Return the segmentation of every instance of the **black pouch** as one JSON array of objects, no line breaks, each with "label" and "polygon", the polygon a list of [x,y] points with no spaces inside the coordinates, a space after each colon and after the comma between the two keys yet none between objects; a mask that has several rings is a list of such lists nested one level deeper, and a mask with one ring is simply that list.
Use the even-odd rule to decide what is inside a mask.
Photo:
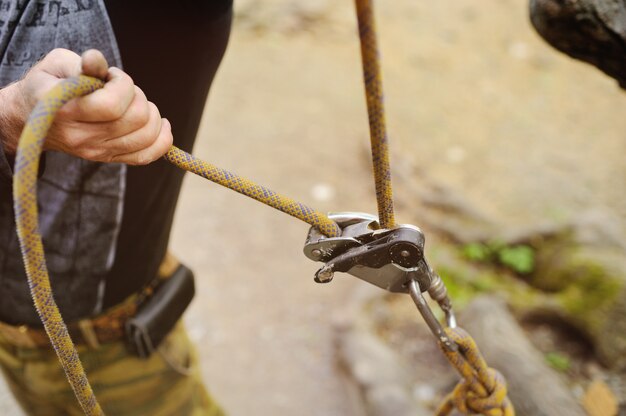
[{"label": "black pouch", "polygon": [[142,304],[135,315],[127,321],[125,327],[128,346],[131,352],[141,358],[148,358],[156,349],[164,338],[172,329],[190,303],[195,293],[194,278],[192,271],[184,265],[180,265],[177,270],[156,289],[155,293]]}]

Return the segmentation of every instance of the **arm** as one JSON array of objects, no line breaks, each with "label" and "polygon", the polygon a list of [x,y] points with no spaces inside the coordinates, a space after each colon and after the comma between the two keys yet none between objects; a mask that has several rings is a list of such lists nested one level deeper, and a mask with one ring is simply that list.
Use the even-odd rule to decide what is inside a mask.
[{"label": "arm", "polygon": [[37,100],[62,79],[82,73],[106,80],[104,88],[86,96],[72,100],[60,110],[44,145],[45,149],[60,151],[92,161],[129,163],[137,165],[150,163],[164,154],[172,144],[171,126],[167,120],[162,118],[157,108],[134,83],[128,75],[118,68],[108,68],[106,61],[100,52],[93,50],[85,52],[82,58],[69,50],[57,49],[51,52],[28,72],[24,78],[0,90],[0,137],[5,156],[14,155],[22,128]]}]

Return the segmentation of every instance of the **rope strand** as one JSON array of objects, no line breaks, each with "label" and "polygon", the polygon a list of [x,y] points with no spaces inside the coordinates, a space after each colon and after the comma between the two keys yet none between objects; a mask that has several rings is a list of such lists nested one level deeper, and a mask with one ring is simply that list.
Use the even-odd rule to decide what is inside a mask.
[{"label": "rope strand", "polygon": [[58,110],[67,102],[73,98],[88,94],[103,86],[103,82],[94,78],[82,76],[62,81],[41,99],[32,112],[20,137],[16,157],[13,181],[13,192],[16,226],[32,298],[38,313],[71,386],[85,414],[89,416],[99,416],[104,414],[97,401],[71,338],[53,297],[39,227],[36,185],[39,162],[44,140]]},{"label": "rope strand", "polygon": [[210,163],[203,161],[173,145],[164,157],[167,161],[182,169],[193,173],[258,201],[301,220],[316,228],[324,235],[328,237],[337,237],[341,235],[341,231],[336,223],[320,212],[290,198],[279,194],[250,180],[218,167]]},{"label": "rope strand", "polygon": [[372,0],[356,0],[356,6],[361,52],[364,81],[368,113],[372,158],[379,218],[379,222],[382,228],[389,229],[395,227],[395,223],[391,182],[391,172],[389,158],[389,145],[386,127],[379,52],[377,43],[376,30]]}]

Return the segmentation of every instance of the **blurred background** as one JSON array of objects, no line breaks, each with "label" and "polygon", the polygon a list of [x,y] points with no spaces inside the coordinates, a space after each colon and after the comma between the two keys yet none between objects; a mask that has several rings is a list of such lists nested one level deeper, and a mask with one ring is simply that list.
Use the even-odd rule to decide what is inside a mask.
[{"label": "blurred background", "polygon": [[[397,0],[376,2],[390,140],[397,221],[421,226],[426,233],[428,261],[441,273],[461,314],[460,325],[472,332],[493,367],[502,367],[521,415],[617,415],[620,398],[624,400],[626,341],[625,193],[626,97],[614,81],[594,68],[561,55],[542,41],[529,25],[527,0],[439,1]],[[231,415],[326,415],[330,416],[430,414],[438,399],[453,387],[458,377],[446,365],[408,296],[390,296],[348,275],[337,275],[332,283],[323,286],[312,282],[318,266],[301,255],[307,225],[199,178],[187,174],[174,227],[171,250],[196,272],[198,292],[185,320],[199,351],[206,383]],[[194,154],[324,211],[376,211],[356,22],[352,1],[310,0],[235,0],[236,17],[229,47],[211,92]],[[19,414],[4,389],[0,393],[0,414]],[[520,378],[513,356],[521,357],[535,372]],[[507,319],[505,331],[489,326],[493,315]],[[545,395],[561,405],[542,406]],[[536,382],[545,377],[556,390]]]}]

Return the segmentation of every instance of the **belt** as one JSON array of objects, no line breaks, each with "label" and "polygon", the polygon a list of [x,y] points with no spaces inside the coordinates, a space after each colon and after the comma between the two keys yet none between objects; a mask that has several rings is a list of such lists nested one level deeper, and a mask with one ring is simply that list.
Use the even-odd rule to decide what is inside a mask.
[{"label": "belt", "polygon": [[[110,308],[102,314],[67,324],[68,331],[75,344],[86,345],[91,348],[97,348],[102,344],[118,341],[124,337],[126,321],[135,315],[139,307],[146,299],[152,295],[161,282],[171,276],[180,263],[173,255],[167,253],[160,266],[157,277],[139,292],[131,295],[121,303]],[[16,326],[7,324],[0,321],[0,342],[19,348],[41,348],[50,347],[50,340],[43,328],[35,328],[24,325]]]}]

